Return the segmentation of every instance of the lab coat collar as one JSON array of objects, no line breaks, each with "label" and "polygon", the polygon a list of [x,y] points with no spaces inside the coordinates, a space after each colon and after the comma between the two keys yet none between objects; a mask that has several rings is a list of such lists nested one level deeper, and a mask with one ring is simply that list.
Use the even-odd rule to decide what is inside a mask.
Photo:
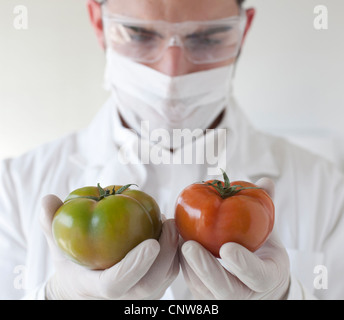
[{"label": "lab coat collar", "polygon": [[76,153],[70,155],[69,159],[76,165],[84,171],[84,180],[94,184],[95,177],[103,184],[113,184],[114,178],[118,184],[126,184],[131,181],[141,185],[146,179],[146,171],[143,166],[135,161],[127,165],[122,163],[118,157],[118,153],[122,145],[126,145],[129,149],[134,146],[137,136],[133,131],[122,126],[114,101],[111,97],[98,113],[89,126],[78,135],[78,149]]},{"label": "lab coat collar", "polygon": [[277,178],[280,174],[279,168],[277,164],[276,154],[273,153],[273,149],[271,144],[275,141],[275,138],[256,129],[251,123],[247,117],[238,105],[235,99],[232,97],[229,102],[229,107],[219,127],[226,128],[228,132],[227,137],[227,172],[231,179],[238,179],[242,180],[247,179],[253,182],[262,177],[268,177],[272,179]]},{"label": "lab coat collar", "polygon": [[[135,132],[124,127],[121,122],[113,98],[110,98],[91,123],[89,127],[85,129],[80,139],[81,149],[76,153],[70,156],[71,161],[84,168],[85,172],[90,170],[102,172],[102,177],[107,175],[105,167],[108,167],[110,177],[110,171],[121,172],[121,176],[126,177],[126,180],[122,182],[126,184],[131,177],[135,177],[136,183],[143,185],[146,179],[146,171],[144,165],[134,159],[127,166],[119,161],[118,153],[122,146],[126,146],[127,150],[134,147],[138,140]],[[223,128],[227,130],[226,141],[226,158],[227,168],[222,168],[227,171],[231,179],[248,179],[253,182],[261,177],[267,177],[274,178],[279,175],[279,169],[276,160],[276,155],[266,150],[272,150],[270,145],[274,140],[268,135],[258,131],[254,128],[240,109],[234,99],[231,99],[227,108],[225,115],[218,128]],[[134,155],[135,151],[130,154]]]}]

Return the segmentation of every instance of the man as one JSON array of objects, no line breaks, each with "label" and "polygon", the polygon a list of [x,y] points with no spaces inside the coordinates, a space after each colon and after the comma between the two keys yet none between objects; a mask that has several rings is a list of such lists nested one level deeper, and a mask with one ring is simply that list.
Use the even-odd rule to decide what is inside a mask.
[{"label": "man", "polygon": [[[344,187],[342,174],[328,163],[278,138],[256,131],[247,121],[235,103],[230,90],[234,66],[254,17],[254,10],[241,10],[241,1],[229,0],[170,0],[160,1],[138,0],[110,0],[100,3],[89,0],[88,7],[92,24],[107,57],[106,82],[112,97],[87,129],[41,147],[17,159],[6,160],[1,163],[0,204],[0,232],[1,298],[23,297],[13,276],[17,266],[25,266],[26,297],[41,299],[157,299],[162,298],[190,299],[280,299],[343,298],[344,290],[339,280],[344,266],[343,252],[339,244],[343,241]],[[111,268],[103,271],[88,270],[66,259],[54,244],[51,232],[52,217],[61,204],[61,200],[74,188],[99,183],[103,185],[135,183],[156,199],[166,217],[159,241],[147,240],[136,247],[120,262]],[[216,259],[198,243],[191,241],[180,244],[173,218],[174,203],[179,192],[189,184],[209,178],[209,163],[165,161],[169,155],[173,159],[184,150],[195,150],[198,161],[204,154],[194,147],[200,141],[206,146],[218,146],[218,163],[224,164],[231,177],[256,182],[274,198],[276,209],[275,230],[264,245],[255,254],[234,243],[226,243],[220,250],[221,259]],[[179,129],[197,130],[193,140],[183,143],[173,135]],[[137,143],[147,148],[150,162],[138,161]],[[318,283],[314,271],[320,270],[319,266],[328,271]],[[157,147],[161,156],[159,163],[154,163]],[[41,199],[47,194],[55,194],[43,198],[43,211],[40,217]]]}]

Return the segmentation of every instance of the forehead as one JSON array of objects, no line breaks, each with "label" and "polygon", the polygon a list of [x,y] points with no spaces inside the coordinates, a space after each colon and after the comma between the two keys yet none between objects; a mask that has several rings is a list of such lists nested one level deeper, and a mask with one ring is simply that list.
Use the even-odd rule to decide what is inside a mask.
[{"label": "forehead", "polygon": [[214,20],[236,15],[239,13],[239,9],[236,0],[107,0],[107,8],[113,13],[146,20],[163,20],[171,22],[177,22],[194,20],[199,21],[210,20]]}]

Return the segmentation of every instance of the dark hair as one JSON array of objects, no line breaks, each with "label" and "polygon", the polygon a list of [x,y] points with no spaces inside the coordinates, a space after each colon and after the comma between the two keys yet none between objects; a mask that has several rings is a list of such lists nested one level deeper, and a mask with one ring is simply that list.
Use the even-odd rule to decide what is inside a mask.
[{"label": "dark hair", "polygon": [[241,7],[243,3],[245,0],[236,0],[239,6]]}]

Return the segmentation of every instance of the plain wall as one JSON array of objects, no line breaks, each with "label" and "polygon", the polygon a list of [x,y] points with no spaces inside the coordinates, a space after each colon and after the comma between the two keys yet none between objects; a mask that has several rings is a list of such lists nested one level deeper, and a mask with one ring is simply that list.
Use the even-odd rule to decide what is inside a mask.
[{"label": "plain wall", "polygon": [[[36,146],[83,127],[87,125],[104,102],[108,94],[103,89],[103,79],[104,55],[97,41],[89,22],[86,7],[86,0],[28,0],[24,1],[16,0],[1,0],[0,5],[0,158],[18,155]],[[13,25],[16,16],[13,12],[16,5],[25,4],[28,10],[28,30],[17,30]]]},{"label": "plain wall", "polygon": [[[257,14],[256,19],[243,52],[243,56],[238,69],[237,80],[237,93],[244,108],[262,125],[268,127],[325,127],[329,128],[333,127],[344,133],[344,127],[341,120],[344,114],[344,43],[343,39],[344,21],[342,14],[344,10],[344,1],[330,0],[323,1],[309,0],[296,1],[284,0],[254,0],[246,2],[257,7]],[[313,12],[315,7],[324,2],[329,11],[328,30],[316,30],[313,25],[316,16]]]},{"label": "plain wall", "polygon": [[[331,158],[344,134],[343,120],[344,116],[344,62],[343,19],[344,1],[334,0],[319,1],[311,0],[246,0],[246,7],[254,6],[257,10],[257,15],[246,42],[237,67],[235,81],[235,92],[237,99],[247,115],[258,128],[282,135]],[[16,156],[41,144],[86,126],[107,98],[108,93],[103,90],[104,55],[89,24],[85,0],[7,0],[0,2],[0,158]],[[328,8],[328,30],[316,30],[313,23],[316,16],[313,8],[322,4]],[[28,29],[18,31],[13,24],[17,16],[14,12],[16,5],[26,5],[28,12]]]}]

